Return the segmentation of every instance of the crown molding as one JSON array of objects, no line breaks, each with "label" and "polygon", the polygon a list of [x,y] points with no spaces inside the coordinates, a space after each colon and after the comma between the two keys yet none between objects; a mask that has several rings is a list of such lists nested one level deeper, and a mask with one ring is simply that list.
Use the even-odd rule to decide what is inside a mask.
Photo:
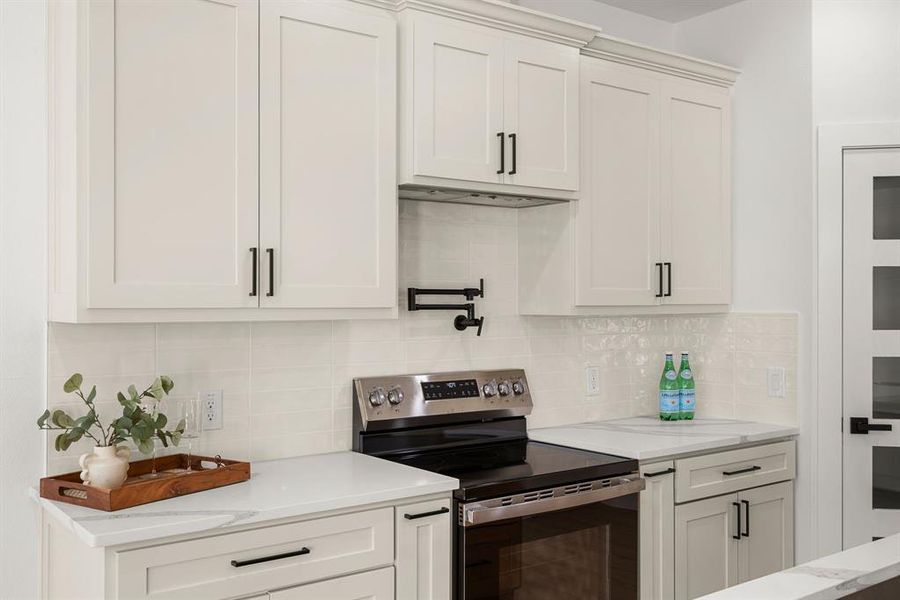
[{"label": "crown molding", "polygon": [[526,8],[500,0],[395,0],[397,12],[412,9],[466,21],[575,47],[582,48],[601,31],[598,27]]},{"label": "crown molding", "polygon": [[740,73],[738,69],[728,66],[695,58],[681,54],[663,51],[651,47],[606,35],[597,35],[581,50],[582,54],[672,75],[730,88]]}]

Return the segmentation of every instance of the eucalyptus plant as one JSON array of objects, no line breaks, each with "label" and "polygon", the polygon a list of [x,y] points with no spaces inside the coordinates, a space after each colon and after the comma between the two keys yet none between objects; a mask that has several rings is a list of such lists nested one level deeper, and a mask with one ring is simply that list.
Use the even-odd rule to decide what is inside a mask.
[{"label": "eucalyptus plant", "polygon": [[75,395],[84,403],[88,410],[84,416],[74,418],[62,409],[46,410],[37,421],[39,429],[62,431],[55,438],[55,450],[66,451],[71,444],[85,437],[92,439],[97,446],[113,446],[130,439],[143,454],[151,454],[154,448],[153,437],[159,439],[165,448],[170,442],[177,446],[186,428],[183,418],[173,431],[165,430],[168,420],[165,414],[159,412],[154,416],[146,411],[141,401],[148,397],[160,402],[174,388],[174,382],[167,376],[157,377],[150,386],[140,393],[134,385],[129,386],[126,394],[120,391],[116,396],[122,408],[122,415],[104,426],[95,408],[96,386],[92,386],[86,396],[82,389],[83,378],[80,373],[74,373],[63,385],[64,392]]}]

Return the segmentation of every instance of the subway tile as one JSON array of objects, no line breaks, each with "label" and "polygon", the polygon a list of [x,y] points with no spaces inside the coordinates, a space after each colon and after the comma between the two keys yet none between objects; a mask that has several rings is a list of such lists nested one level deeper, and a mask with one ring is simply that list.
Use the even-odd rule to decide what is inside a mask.
[{"label": "subway tile", "polygon": [[173,323],[169,324],[160,324],[156,326],[157,341],[159,348],[174,347],[218,347],[227,346],[231,347],[246,346],[250,338],[250,323]]}]

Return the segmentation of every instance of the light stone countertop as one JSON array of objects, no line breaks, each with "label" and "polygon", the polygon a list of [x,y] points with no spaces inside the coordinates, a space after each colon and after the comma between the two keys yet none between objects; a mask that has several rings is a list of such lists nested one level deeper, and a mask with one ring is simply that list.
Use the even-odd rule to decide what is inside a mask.
[{"label": "light stone countertop", "polygon": [[900,533],[795,567],[701,597],[705,600],[829,600],[843,597],[878,583],[900,576]]},{"label": "light stone countertop", "polygon": [[447,492],[458,489],[458,480],[434,473],[353,452],[341,452],[252,463],[250,481],[112,512],[106,512],[40,498],[36,489],[31,494],[49,514],[65,525],[89,546],[108,546],[153,540],[166,537],[286,518],[302,517],[316,513]]},{"label": "light stone countertop", "polygon": [[584,423],[558,427],[530,429],[528,433],[531,440],[648,461],[691,453],[718,449],[795,436],[800,432],[796,427],[727,419],[710,419],[704,418],[687,421],[666,422],[654,417],[635,417],[622,419]]}]

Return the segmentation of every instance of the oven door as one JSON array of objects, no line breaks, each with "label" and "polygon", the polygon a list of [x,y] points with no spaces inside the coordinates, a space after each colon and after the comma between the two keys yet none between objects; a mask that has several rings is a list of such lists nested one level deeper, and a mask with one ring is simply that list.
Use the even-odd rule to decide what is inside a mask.
[{"label": "oven door", "polygon": [[460,504],[457,549],[457,597],[461,600],[625,600],[638,598],[638,495],[645,483],[636,473],[626,477],[583,483],[508,497]]}]

